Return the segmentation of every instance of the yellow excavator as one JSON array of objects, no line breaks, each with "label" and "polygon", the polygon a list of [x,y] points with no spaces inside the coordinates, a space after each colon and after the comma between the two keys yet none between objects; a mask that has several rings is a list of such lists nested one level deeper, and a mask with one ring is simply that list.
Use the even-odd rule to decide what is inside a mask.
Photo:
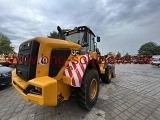
[{"label": "yellow excavator", "polygon": [[16,69],[12,71],[12,84],[14,88],[18,91],[26,101],[35,103],[40,105],[51,106],[56,106],[65,100],[68,100],[73,94],[76,99],[78,104],[82,107],[86,108],[87,110],[91,110],[97,101],[98,96],[99,92],[99,85],[101,81],[107,84],[111,82],[111,78],[115,77],[115,66],[108,63],[101,59],[101,55],[97,46],[97,42],[100,42],[100,37],[95,35],[89,27],[85,26],[80,26],[73,29],[65,32],[58,26],[57,28],[59,32],[59,39],[38,37],[33,38],[24,42],[19,46],[18,59]]}]

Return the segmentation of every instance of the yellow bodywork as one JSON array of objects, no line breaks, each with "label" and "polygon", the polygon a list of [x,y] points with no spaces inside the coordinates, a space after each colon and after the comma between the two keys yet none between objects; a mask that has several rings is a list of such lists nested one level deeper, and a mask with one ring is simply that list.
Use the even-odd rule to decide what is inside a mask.
[{"label": "yellow bodywork", "polygon": [[[49,105],[56,106],[58,102],[57,100],[59,95],[61,94],[64,97],[63,100],[68,100],[71,95],[71,87],[69,83],[71,82],[71,79],[68,77],[62,75],[66,66],[69,62],[69,60],[67,60],[65,63],[65,64],[61,69],[57,75],[57,76],[52,78],[48,76],[49,68],[49,64],[50,60],[47,64],[43,65],[37,63],[36,73],[36,77],[34,79],[30,80],[27,82],[16,75],[16,70],[12,71],[12,84],[15,89],[19,92],[26,101],[30,101],[41,105]],[[38,59],[44,56],[48,58],[50,58],[51,52],[53,48],[69,48],[74,50],[78,50],[80,49],[80,45],[73,43],[73,42],[56,39],[38,37],[34,39],[34,40],[38,41],[40,44],[38,56]],[[37,95],[29,93],[27,95],[23,92],[29,85],[33,85],[33,86],[42,88],[42,95]],[[68,59],[73,59],[71,58],[73,57],[71,54]],[[31,40],[26,41],[27,42]]]},{"label": "yellow bodywork", "polygon": [[[60,96],[63,96],[63,100],[68,100],[71,95],[71,78],[66,76],[63,76],[63,73],[65,69],[69,62],[74,60],[76,60],[71,58],[75,57],[71,54],[70,54],[65,64],[60,70],[58,74],[54,77],[53,78],[48,76],[49,70],[49,65],[50,61],[48,61],[48,63],[44,65],[36,63],[37,64],[36,69],[36,74],[35,78],[28,81],[26,81],[17,76],[16,71],[17,70],[13,70],[12,73],[12,84],[15,89],[21,94],[23,98],[27,101],[33,102],[41,105],[54,106],[55,106],[58,104],[58,100]],[[79,50],[81,46],[75,43],[68,41],[56,39],[48,38],[36,37],[38,38],[30,39],[33,40],[38,41],[40,44],[37,60],[38,58],[38,60],[43,56],[50,58],[51,52],[53,48],[59,48],[57,49],[64,48],[68,48],[72,50]],[[33,86],[38,87],[42,89],[42,93],[41,95],[37,95],[32,93],[25,94],[25,90],[30,86]],[[95,52],[90,52],[90,54],[92,57],[96,57],[97,53]],[[105,73],[104,72],[103,66],[100,66],[100,69],[101,73]],[[79,61],[81,56],[79,56],[75,59]],[[26,41],[26,42],[30,41],[30,40]]]},{"label": "yellow bodywork", "polygon": [[[42,105],[53,105],[53,106],[57,105],[57,82],[56,80],[51,78],[47,76],[42,77],[33,79],[27,82],[26,82],[23,80],[19,79],[19,77],[13,76],[13,79],[12,84],[16,89],[22,96],[26,101],[32,102]],[[26,94],[22,92],[28,87],[28,85],[32,85],[42,88],[42,95],[38,95],[29,93],[26,95]],[[14,75],[15,75],[15,70],[11,73]]]}]

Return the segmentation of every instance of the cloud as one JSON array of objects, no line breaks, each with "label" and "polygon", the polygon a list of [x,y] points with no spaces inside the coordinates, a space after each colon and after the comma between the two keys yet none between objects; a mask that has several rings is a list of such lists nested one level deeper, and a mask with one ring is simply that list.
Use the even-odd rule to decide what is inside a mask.
[{"label": "cloud", "polygon": [[73,1],[65,0],[67,1],[49,0],[48,1],[42,0],[30,0],[26,1],[16,0],[0,0],[0,32],[4,33],[10,38],[13,45],[18,52],[18,45],[25,40],[29,39],[33,37],[40,36],[46,37],[50,32],[55,31],[57,26],[59,25],[63,28],[73,28],[80,25],[86,25],[90,27],[95,33],[97,35],[101,36],[101,43],[97,43],[100,49],[105,54],[111,51],[115,53],[119,51],[122,53],[128,52],[131,54],[135,54],[141,45],[149,41],[153,41],[159,44],[160,22],[159,23],[160,14],[159,7],[160,1],[156,0],[115,0],[87,0]]}]

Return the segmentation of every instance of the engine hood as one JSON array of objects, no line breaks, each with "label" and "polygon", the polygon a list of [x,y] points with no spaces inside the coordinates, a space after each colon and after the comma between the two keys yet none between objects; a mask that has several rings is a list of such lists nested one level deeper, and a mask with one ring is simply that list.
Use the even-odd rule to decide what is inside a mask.
[{"label": "engine hood", "polygon": [[31,40],[35,40],[41,43],[41,45],[45,46],[45,45],[49,46],[53,46],[54,44],[54,48],[68,48],[78,50],[81,48],[81,45],[75,43],[70,41],[58,39],[51,38],[37,37],[35,38],[34,38],[24,42],[25,43]]}]

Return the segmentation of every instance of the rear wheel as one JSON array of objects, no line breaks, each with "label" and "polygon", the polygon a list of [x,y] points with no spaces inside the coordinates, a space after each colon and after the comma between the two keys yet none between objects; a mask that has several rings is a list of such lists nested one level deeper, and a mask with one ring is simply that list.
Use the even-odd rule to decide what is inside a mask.
[{"label": "rear wheel", "polygon": [[101,77],[102,82],[105,83],[109,84],[111,81],[112,75],[112,71],[110,67],[106,68],[105,69],[105,74],[102,74]]},{"label": "rear wheel", "polygon": [[97,101],[99,90],[99,76],[97,71],[93,70],[86,70],[86,71],[82,80],[82,83],[80,88],[77,88],[77,99],[78,97],[77,101],[80,106],[86,108],[87,110],[91,110],[93,106],[94,106]]}]

